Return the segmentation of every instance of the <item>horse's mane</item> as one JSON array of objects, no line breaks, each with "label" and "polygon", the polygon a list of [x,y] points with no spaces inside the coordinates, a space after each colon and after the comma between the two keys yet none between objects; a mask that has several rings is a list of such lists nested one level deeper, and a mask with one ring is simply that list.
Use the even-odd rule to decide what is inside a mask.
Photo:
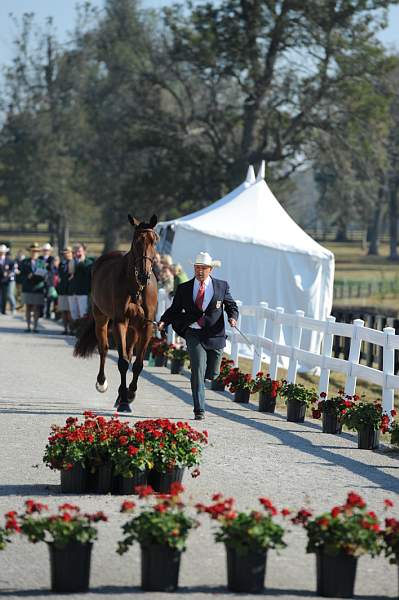
[{"label": "horse's mane", "polygon": [[112,251],[102,255],[94,262],[93,269],[95,269],[107,261],[114,258],[118,258],[124,255],[124,252],[120,251]]}]

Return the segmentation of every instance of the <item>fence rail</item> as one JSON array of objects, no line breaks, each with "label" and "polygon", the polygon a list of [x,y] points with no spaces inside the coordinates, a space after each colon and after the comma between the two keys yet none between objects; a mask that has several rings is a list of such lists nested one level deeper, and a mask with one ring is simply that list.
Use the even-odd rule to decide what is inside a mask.
[{"label": "fence rail", "polygon": [[369,297],[373,295],[385,295],[399,292],[399,277],[388,279],[383,279],[367,281],[351,281],[353,280],[337,281],[334,282],[334,296],[335,300],[361,298]]}]

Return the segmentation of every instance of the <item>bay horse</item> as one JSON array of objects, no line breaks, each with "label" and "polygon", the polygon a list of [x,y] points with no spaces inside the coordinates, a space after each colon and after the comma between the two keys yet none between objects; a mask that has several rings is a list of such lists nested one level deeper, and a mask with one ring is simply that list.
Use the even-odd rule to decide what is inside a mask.
[{"label": "bay horse", "polygon": [[[134,230],[130,251],[126,253],[115,251],[103,255],[93,264],[91,293],[92,303],[92,311],[87,323],[78,335],[74,350],[74,357],[90,357],[98,347],[100,358],[100,365],[95,388],[101,393],[107,391],[108,385],[104,370],[105,361],[108,350],[108,326],[112,322],[114,339],[118,350],[118,368],[121,379],[115,406],[119,412],[132,412],[130,406],[136,395],[138,378],[142,370],[145,351],[152,334],[157,305],[157,281],[152,271],[152,267],[156,252],[156,243],[159,238],[154,229],[158,219],[154,214],[148,223],[140,221],[128,215],[128,219]],[[133,378],[128,388],[126,381],[127,373],[135,347],[136,359],[133,366]]]}]

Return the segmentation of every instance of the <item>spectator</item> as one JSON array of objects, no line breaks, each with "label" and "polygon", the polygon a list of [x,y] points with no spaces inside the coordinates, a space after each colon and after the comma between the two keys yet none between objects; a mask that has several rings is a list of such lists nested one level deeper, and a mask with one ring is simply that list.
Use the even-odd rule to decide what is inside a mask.
[{"label": "spectator", "polygon": [[161,257],[160,253],[157,252],[154,257],[152,269],[155,277],[158,283],[160,281],[161,261]]},{"label": "spectator", "polygon": [[31,320],[32,312],[34,321],[33,328],[33,332],[38,334],[38,322],[44,303],[44,284],[47,273],[46,263],[39,258],[40,247],[36,242],[30,246],[30,257],[23,260],[20,267],[22,282],[22,301],[26,307],[26,312],[27,332],[31,332]]},{"label": "spectator", "polygon": [[74,244],[74,259],[71,268],[71,275],[69,295],[69,306],[72,322],[87,315],[88,311],[88,300],[91,288],[91,271],[93,260],[86,256],[86,249],[85,245],[81,243]]},{"label": "spectator", "polygon": [[181,264],[177,263],[172,265],[171,270],[172,273],[174,277],[173,296],[176,292],[176,290],[179,284],[186,282],[189,279],[187,275],[183,270]]},{"label": "spectator", "polygon": [[161,256],[161,269],[164,265],[165,266],[169,268],[172,266],[173,262],[173,261],[172,257],[168,254],[164,254],[162,255]]},{"label": "spectator", "polygon": [[0,244],[0,287],[1,309],[2,314],[6,314],[6,306],[8,301],[11,307],[12,315],[15,315],[16,306],[15,293],[15,281],[17,270],[17,264],[9,257],[9,248],[4,244]]},{"label": "spectator", "polygon": [[45,298],[45,318],[50,320],[51,316],[51,304],[55,301],[57,297],[56,292],[54,285],[53,279],[56,272],[53,272],[54,266],[54,258],[52,255],[52,251],[53,249],[50,243],[45,243],[42,248],[42,254],[38,257],[45,262],[47,266],[48,275],[45,280],[44,294]]},{"label": "spectator", "polygon": [[166,266],[163,266],[161,270],[160,277],[159,287],[165,290],[165,291],[168,295],[173,293],[174,281],[174,277],[170,268]]},{"label": "spectator", "polygon": [[63,334],[66,335],[70,333],[69,328],[71,319],[68,294],[70,289],[70,281],[72,277],[71,272],[71,263],[73,263],[73,257],[72,248],[68,246],[63,251],[63,255],[58,268],[58,277],[59,277],[57,289],[58,295],[58,309],[61,314],[61,316],[64,328]]}]

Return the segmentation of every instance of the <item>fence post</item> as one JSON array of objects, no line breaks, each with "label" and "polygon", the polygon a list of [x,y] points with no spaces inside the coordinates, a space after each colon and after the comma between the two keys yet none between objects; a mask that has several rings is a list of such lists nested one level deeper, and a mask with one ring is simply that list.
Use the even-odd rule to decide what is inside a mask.
[{"label": "fence post", "polygon": [[[305,313],[303,310],[296,310],[297,319],[296,320],[297,322],[293,328],[292,335],[292,341],[291,345],[295,353],[295,349],[300,348],[301,339],[302,331],[302,327],[298,326],[299,317],[303,317]],[[297,359],[292,355],[289,360],[289,364],[287,378],[288,383],[295,383],[296,379],[297,369],[298,363]]]},{"label": "fence post", "polygon": [[277,364],[278,360],[278,355],[274,346],[274,344],[280,342],[281,332],[281,324],[280,317],[284,312],[284,308],[280,307],[276,307],[274,316],[274,320],[272,332],[272,339],[273,345],[270,364],[269,371],[270,376],[272,380],[276,380],[278,368]]},{"label": "fence post", "polygon": [[[326,322],[326,328],[324,334],[322,345],[322,356],[329,359],[332,355],[333,339],[333,333],[330,332],[330,323],[335,323],[336,319],[334,316],[328,316]],[[330,369],[322,365],[321,369],[319,383],[319,393],[324,392],[328,394],[329,379],[330,373]]]},{"label": "fence post", "polygon": [[[239,342],[234,339],[231,343],[231,358],[234,362],[234,366],[237,367],[238,365],[238,343]],[[237,326],[240,330],[241,328],[241,314],[239,314],[237,321]],[[242,302],[236,299],[236,303],[239,309],[242,305]],[[237,334],[233,329],[233,334],[234,338],[238,335]]]},{"label": "fence post", "polygon": [[[252,366],[252,377],[255,378],[257,373],[261,370],[262,355],[261,351],[262,347],[260,343],[257,343],[254,347],[258,354],[254,351]],[[265,335],[267,318],[263,317],[258,317],[257,324],[257,336],[262,337],[266,336]],[[268,308],[268,302],[260,302],[259,305],[260,309]]]},{"label": "fence post", "polygon": [[355,394],[356,383],[357,377],[352,374],[352,365],[359,363],[361,343],[360,328],[364,326],[364,321],[360,319],[357,319],[352,322],[354,327],[350,347],[348,361],[350,365],[350,372],[346,379],[345,390],[345,394],[351,396]]},{"label": "fence post", "polygon": [[395,351],[393,347],[391,347],[390,340],[390,336],[395,335],[395,329],[391,327],[385,327],[383,330],[386,335],[386,339],[383,348],[383,365],[384,381],[382,395],[382,402],[383,412],[388,414],[391,420],[391,412],[394,407],[394,389],[387,387],[386,376],[389,375],[394,375],[394,359]]}]

